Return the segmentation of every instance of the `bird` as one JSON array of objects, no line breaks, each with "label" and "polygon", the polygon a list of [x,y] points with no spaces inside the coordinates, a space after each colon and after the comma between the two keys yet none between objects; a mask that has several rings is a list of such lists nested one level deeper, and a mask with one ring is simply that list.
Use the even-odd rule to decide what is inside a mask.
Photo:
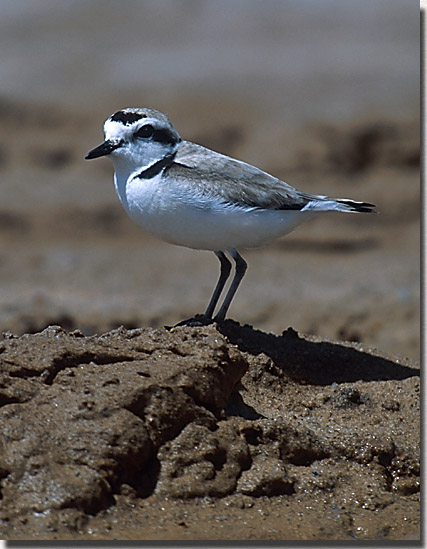
[{"label": "bird", "polygon": [[[220,275],[204,314],[194,316],[207,323],[224,321],[232,301],[247,269],[247,263],[237,250],[263,246],[289,233],[300,224],[322,213],[335,212],[369,213],[374,211],[375,204],[306,193],[298,190],[281,180],[254,166],[190,141],[183,140],[166,115],[155,109],[129,107],[115,112],[104,123],[104,141],[85,155],[86,160],[107,156],[113,163],[115,188],[121,203],[131,219],[154,236],[171,244],[199,250],[213,251],[220,261]],[[233,266],[226,254],[234,260],[235,272],[228,290],[215,316],[214,314]]]}]

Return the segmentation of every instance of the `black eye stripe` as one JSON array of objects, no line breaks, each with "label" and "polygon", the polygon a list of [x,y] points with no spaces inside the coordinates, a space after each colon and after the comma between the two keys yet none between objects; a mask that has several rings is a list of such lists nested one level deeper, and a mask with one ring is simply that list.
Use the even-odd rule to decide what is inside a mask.
[{"label": "black eye stripe", "polygon": [[179,142],[180,138],[176,135],[178,134],[173,133],[167,129],[158,129],[160,130],[155,130],[153,136],[153,140],[163,144],[168,144],[173,145]]},{"label": "black eye stripe", "polygon": [[151,138],[152,140],[162,144],[175,145],[181,140],[177,134],[165,128],[161,129],[155,129],[150,125],[148,124],[141,127],[134,135],[138,138],[145,138],[143,139]]}]

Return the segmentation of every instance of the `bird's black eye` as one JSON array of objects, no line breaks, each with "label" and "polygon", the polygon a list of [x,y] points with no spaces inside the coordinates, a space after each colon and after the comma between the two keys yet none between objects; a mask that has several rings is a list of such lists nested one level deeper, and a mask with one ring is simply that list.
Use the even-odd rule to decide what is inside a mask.
[{"label": "bird's black eye", "polygon": [[135,137],[142,138],[148,138],[152,136],[154,132],[154,128],[150,125],[146,125],[142,126],[136,133],[135,131]]}]

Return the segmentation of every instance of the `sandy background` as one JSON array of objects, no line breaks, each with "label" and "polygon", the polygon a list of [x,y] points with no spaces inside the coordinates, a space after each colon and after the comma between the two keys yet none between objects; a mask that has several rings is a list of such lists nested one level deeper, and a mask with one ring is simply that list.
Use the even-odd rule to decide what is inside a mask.
[{"label": "sandy background", "polygon": [[83,162],[84,154],[102,140],[102,123],[107,116],[123,106],[146,105],[167,112],[182,136],[258,165],[303,190],[376,202],[381,216],[329,216],[300,228],[287,238],[265,249],[246,252],[250,268],[230,311],[231,317],[277,333],[289,327],[321,335],[362,340],[378,347],[415,358],[419,357],[419,216],[418,145],[418,15],[403,2],[378,0],[369,3],[313,2],[252,1],[184,2],[167,1],[115,3],[70,1],[58,7],[57,2],[2,2],[0,26],[1,138],[2,199],[1,204],[0,327],[18,333],[42,328],[61,319],[92,334],[115,325],[141,326],[174,323],[204,309],[217,276],[218,264],[213,254],[176,248],[151,239],[127,219],[115,195],[109,161]]},{"label": "sandy background", "polygon": [[418,5],[396,0],[343,2],[336,0],[218,0],[213,1],[169,0],[107,2],[103,1],[3,0],[0,9],[0,166],[2,198],[0,204],[0,330],[18,335],[37,332],[54,323],[68,330],[80,329],[86,335],[99,334],[122,325],[128,328],[159,327],[176,323],[204,310],[217,278],[218,263],[213,254],[169,246],[149,237],[126,217],[113,190],[112,167],[108,161],[84,162],[86,152],[101,142],[103,120],[125,106],[147,106],[166,112],[182,136],[261,167],[304,191],[376,203],[381,215],[329,215],[298,228],[292,235],[263,249],[242,252],[250,267],[229,312],[229,317],[279,335],[290,326],[301,333],[371,346],[383,352],[417,361],[420,354],[419,22]]}]

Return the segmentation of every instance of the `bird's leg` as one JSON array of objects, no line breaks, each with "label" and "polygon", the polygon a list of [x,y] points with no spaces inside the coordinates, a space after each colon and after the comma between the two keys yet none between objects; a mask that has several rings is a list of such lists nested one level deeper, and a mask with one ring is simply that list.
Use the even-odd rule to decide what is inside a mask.
[{"label": "bird's leg", "polygon": [[214,253],[218,258],[221,264],[220,271],[220,275],[216,286],[204,315],[207,319],[212,319],[213,313],[226,282],[230,274],[231,270],[231,262],[227,258],[223,252],[219,251]]},{"label": "bird's leg", "polygon": [[233,298],[237,290],[239,285],[245,274],[247,268],[247,264],[237,251],[236,249],[232,249],[228,251],[235,261],[236,267],[235,275],[232,281],[231,285],[221,306],[214,320],[219,322],[224,320],[226,314]]}]

